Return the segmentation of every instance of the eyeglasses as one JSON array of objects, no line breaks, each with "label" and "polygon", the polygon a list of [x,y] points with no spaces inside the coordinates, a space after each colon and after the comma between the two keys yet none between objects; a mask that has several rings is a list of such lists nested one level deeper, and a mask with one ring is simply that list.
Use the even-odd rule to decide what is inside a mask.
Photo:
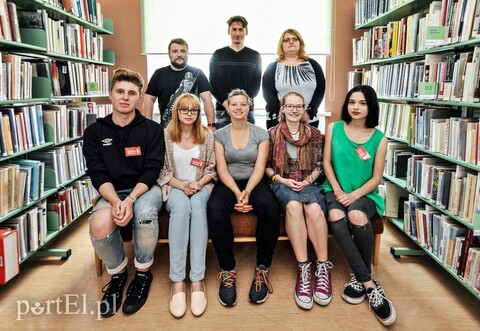
[{"label": "eyeglasses", "polygon": [[295,108],[299,111],[303,111],[305,106],[306,105],[300,104],[295,105],[293,104],[286,104],[282,106],[289,111],[293,111]]},{"label": "eyeglasses", "polygon": [[291,37],[293,38],[286,38],[282,41],[285,43],[289,43],[292,42],[294,43],[299,41],[299,39],[295,37]]},{"label": "eyeglasses", "polygon": [[183,108],[177,110],[182,114],[186,114],[190,113],[192,115],[197,115],[200,111],[200,109],[181,109]]}]

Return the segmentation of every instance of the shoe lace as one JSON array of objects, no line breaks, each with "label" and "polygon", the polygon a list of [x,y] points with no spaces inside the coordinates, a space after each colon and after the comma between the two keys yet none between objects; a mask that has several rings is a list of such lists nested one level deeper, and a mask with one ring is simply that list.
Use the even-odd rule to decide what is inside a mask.
[{"label": "shoe lace", "polygon": [[325,290],[329,290],[329,283],[330,285],[329,276],[329,269],[333,269],[333,264],[329,261],[322,263],[317,263],[317,269],[315,273],[315,275],[317,278],[316,287],[319,289]]},{"label": "shoe lace", "polygon": [[223,284],[225,287],[230,288],[234,286],[236,276],[236,272],[234,271],[229,271],[221,270],[217,275],[217,281],[220,280]]},{"label": "shoe lace", "polygon": [[109,282],[103,286],[102,290],[103,291],[101,292],[106,294],[106,296],[111,295],[118,294],[120,291],[124,282],[124,277],[118,276],[113,276]]},{"label": "shoe lace", "polygon": [[269,293],[273,293],[273,287],[269,281],[269,271],[264,269],[257,269],[255,273],[255,277],[254,280],[256,288],[256,292],[260,292],[264,283],[267,286]]},{"label": "shoe lace", "polygon": [[299,292],[303,294],[312,295],[310,294],[311,290],[311,276],[310,269],[311,261],[310,263],[306,263],[301,265],[300,277],[301,279],[299,286]]},{"label": "shoe lace", "polygon": [[144,276],[144,277],[136,275],[134,280],[132,284],[129,288],[127,295],[130,296],[137,297],[141,297],[145,288],[145,286],[147,282],[147,276]]},{"label": "shoe lace", "polygon": [[349,282],[349,283],[346,284],[345,287],[351,287],[357,291],[360,292],[364,290],[363,284],[356,280],[355,276],[352,276],[352,277]]},{"label": "shoe lace", "polygon": [[382,290],[381,292],[378,288],[376,288],[368,295],[370,304],[369,307],[369,311],[371,306],[372,307],[375,309],[376,309],[384,303],[384,300],[388,300],[387,299],[384,294]]}]

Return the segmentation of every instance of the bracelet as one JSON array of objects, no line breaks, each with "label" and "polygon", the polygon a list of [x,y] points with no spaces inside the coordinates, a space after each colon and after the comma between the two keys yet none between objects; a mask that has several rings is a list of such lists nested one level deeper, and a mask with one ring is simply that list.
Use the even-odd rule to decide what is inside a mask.
[{"label": "bracelet", "polygon": [[208,123],[207,126],[210,127],[216,127],[216,123],[214,122],[210,123]]},{"label": "bracelet", "polygon": [[272,182],[276,182],[276,178],[281,176],[278,174],[274,174],[276,175],[272,176]]},{"label": "bracelet", "polygon": [[273,178],[277,175],[279,174],[275,172],[274,171],[270,177],[271,180],[274,181]]},{"label": "bracelet", "polygon": [[129,194],[131,195],[126,196],[131,199],[132,199],[133,203],[135,203],[137,199],[137,197],[133,195]]}]

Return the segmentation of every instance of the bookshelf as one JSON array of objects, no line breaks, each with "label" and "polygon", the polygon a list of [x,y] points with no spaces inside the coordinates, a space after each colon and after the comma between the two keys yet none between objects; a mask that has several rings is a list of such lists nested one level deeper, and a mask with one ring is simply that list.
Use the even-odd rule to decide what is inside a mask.
[{"label": "bookshelf", "polygon": [[[18,241],[18,264],[22,263],[32,256],[57,256],[67,260],[71,253],[70,249],[49,249],[45,246],[91,208],[91,201],[97,194],[85,172],[85,164],[82,152],[82,136],[84,128],[95,118],[109,114],[109,105],[98,105],[92,100],[108,96],[108,67],[115,65],[115,52],[103,49],[103,35],[113,35],[113,22],[102,17],[100,4],[95,0],[75,2],[75,8],[62,8],[59,1],[37,0],[0,0],[0,5],[15,9],[15,16],[10,11],[11,29],[18,28],[18,35],[0,23],[0,57],[4,73],[0,85],[0,226],[16,229]],[[22,26],[20,15],[33,16],[52,25],[30,27]],[[52,44],[51,35],[63,33],[60,50]],[[0,22],[6,19],[0,10]]]},{"label": "bookshelf", "polygon": [[383,130],[389,140],[384,178],[386,190],[387,215],[389,220],[409,237],[420,249],[392,247],[391,252],[393,256],[422,254],[430,256],[476,297],[480,300],[480,262],[472,247],[479,246],[480,224],[480,76],[480,0],[460,0],[457,6],[450,7],[453,1],[367,0],[358,0],[356,4],[355,29],[364,31],[363,36],[352,40],[353,52],[353,65],[359,68],[349,74],[349,84],[368,84],[376,89],[380,103],[380,118],[379,129]]}]

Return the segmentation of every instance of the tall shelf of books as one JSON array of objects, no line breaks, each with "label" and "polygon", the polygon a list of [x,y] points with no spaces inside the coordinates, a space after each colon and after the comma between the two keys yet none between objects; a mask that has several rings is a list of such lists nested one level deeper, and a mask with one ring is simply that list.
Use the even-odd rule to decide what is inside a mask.
[{"label": "tall shelf of books", "polygon": [[0,49],[2,69],[0,75],[0,284],[4,284],[19,272],[19,265],[31,256],[53,255],[67,259],[71,250],[46,249],[46,245],[69,225],[85,213],[91,206],[91,201],[97,194],[85,172],[85,164],[82,152],[82,136],[84,128],[98,117],[104,116],[110,112],[110,105],[96,104],[95,98],[108,96],[108,66],[114,65],[115,60],[114,51],[103,50],[103,35],[113,35],[113,21],[103,18],[100,4],[95,0],[64,1],[56,0],[0,0]]},{"label": "tall shelf of books", "polygon": [[420,253],[429,255],[480,300],[480,181],[479,177],[480,163],[480,0],[444,0],[440,1],[416,0],[358,0],[356,4],[355,28],[363,31],[363,36],[353,39],[353,64],[359,68],[349,74],[349,85],[361,83],[373,86],[379,97],[381,113],[379,127],[389,139],[384,177],[386,194],[386,216],[422,249],[411,250],[392,247],[391,251],[394,256]]}]

